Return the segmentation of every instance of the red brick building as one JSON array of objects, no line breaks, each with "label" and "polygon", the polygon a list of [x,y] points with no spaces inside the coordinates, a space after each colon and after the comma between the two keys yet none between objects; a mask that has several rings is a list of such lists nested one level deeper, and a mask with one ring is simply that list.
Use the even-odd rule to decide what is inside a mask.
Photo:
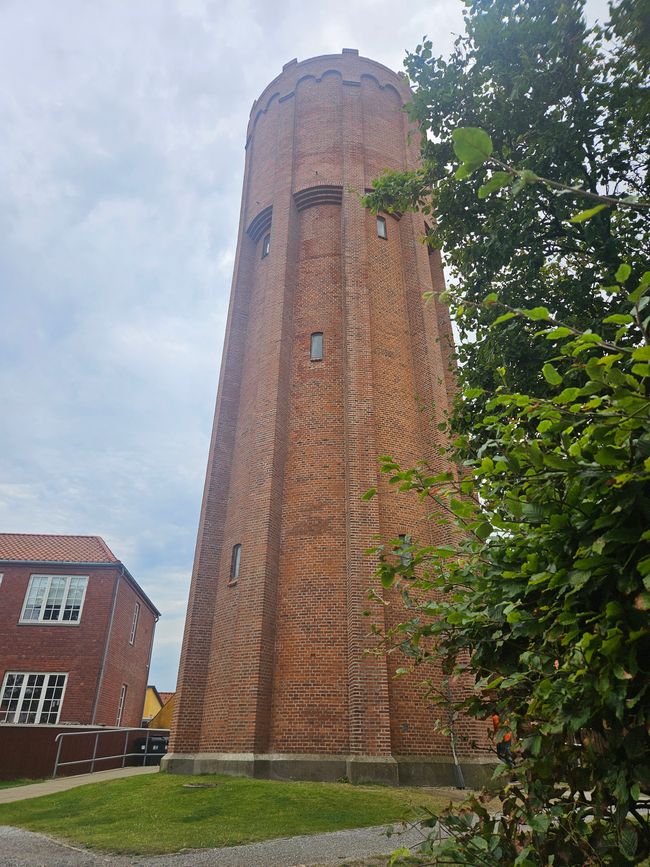
[{"label": "red brick building", "polygon": [[20,534],[0,534],[0,724],[64,724],[140,726],[155,626],[160,614],[124,566],[100,537]]},{"label": "red brick building", "polygon": [[[444,541],[446,531],[427,520],[427,506],[397,492],[378,471],[377,456],[388,453],[408,466],[424,458],[441,469],[439,424],[449,410],[454,385],[451,370],[452,337],[448,312],[438,301],[423,302],[423,292],[443,290],[442,262],[421,243],[426,230],[420,215],[372,215],[361,207],[359,197],[385,168],[414,169],[418,161],[418,139],[402,107],[410,96],[403,79],[385,67],[346,49],[342,54],[289,62],[253,105],[249,126],[238,247],[181,664],[171,750],[164,763],[171,771],[240,773],[275,777],[442,783],[453,780],[450,739],[433,731],[434,717],[421,698],[420,677],[392,678],[399,659],[364,657],[371,620],[388,624],[405,618],[400,605],[372,606],[372,618],[364,617],[375,564],[364,552],[378,538]],[[476,782],[482,759],[459,742],[467,778]],[[478,735],[477,727],[464,720],[461,733]],[[360,498],[371,487],[379,495],[368,503]]]}]

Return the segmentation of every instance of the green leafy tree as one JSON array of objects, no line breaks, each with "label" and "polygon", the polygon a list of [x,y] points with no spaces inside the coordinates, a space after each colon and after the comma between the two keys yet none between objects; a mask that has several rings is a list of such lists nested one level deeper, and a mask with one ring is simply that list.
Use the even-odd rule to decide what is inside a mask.
[{"label": "green leafy tree", "polygon": [[[417,863],[480,865],[617,865],[637,863],[650,855],[650,829],[644,796],[650,795],[650,617],[650,347],[645,338],[650,318],[649,271],[631,293],[625,290],[632,268],[623,264],[610,291],[625,299],[629,312],[608,317],[617,330],[612,342],[556,321],[541,309],[509,309],[501,316],[530,321],[556,356],[542,368],[551,393],[547,398],[511,392],[502,384],[487,399],[480,388],[464,389],[464,401],[485,400],[478,433],[457,436],[450,454],[463,471],[434,474],[425,466],[403,469],[387,456],[381,466],[398,488],[431,501],[433,521],[457,523],[462,541],[457,546],[419,546],[415,540],[408,559],[395,555],[393,547],[379,548],[381,585],[401,591],[409,618],[383,636],[385,649],[406,652],[416,666],[439,660],[449,680],[470,674],[475,689],[453,703],[445,684],[432,689],[431,699],[454,713],[485,719],[496,709],[514,736],[515,770],[500,765],[488,793],[470,799],[461,810],[432,816],[429,825],[446,829],[442,843],[434,833]],[[486,801],[496,795],[501,803],[498,821],[487,809]]]},{"label": "green leafy tree", "polygon": [[[590,196],[609,195],[616,199],[649,198],[648,159],[650,116],[648,93],[648,1],[619,3],[608,29],[586,27],[582,17],[583,3],[559,0],[469,0],[466,12],[466,34],[460,37],[449,60],[434,56],[432,42],[425,39],[405,61],[413,95],[410,113],[422,129],[422,170],[411,173],[388,172],[377,180],[365,203],[375,209],[416,209],[435,214],[436,223],[429,233],[429,243],[442,249],[451,277],[451,290],[463,308],[456,318],[462,341],[459,351],[463,378],[471,385],[494,388],[504,375],[510,387],[543,394],[548,386],[539,371],[552,348],[530,340],[535,326],[516,318],[497,334],[487,328],[497,313],[476,304],[490,291],[510,305],[524,307],[545,306],[569,324],[581,328],[598,327],[606,314],[617,312],[620,298],[596,291],[598,286],[610,284],[621,260],[633,261],[638,276],[650,267],[648,224],[641,211],[623,207],[603,208],[588,221],[570,221],[576,211],[587,207],[573,186]],[[517,179],[495,163],[492,175],[454,173],[453,129],[469,126],[490,131],[496,159],[518,170]],[[558,183],[556,187],[535,184],[538,175]]]},{"label": "green leafy tree", "polygon": [[[648,85],[647,3],[624,0],[614,7],[608,28],[588,30],[581,20],[581,3],[471,0],[466,16],[467,30],[449,61],[434,58],[427,40],[406,60],[414,91],[413,114],[425,131],[421,172],[384,174],[365,203],[375,209],[419,209],[437,216],[427,241],[441,247],[454,276],[448,298],[463,336],[460,402],[449,428],[451,473],[434,473],[425,465],[405,469],[386,456],[381,465],[398,489],[431,502],[431,520],[458,525],[457,545],[411,545],[408,559],[395,553],[398,541],[377,549],[382,587],[403,596],[407,619],[384,635],[384,650],[405,652],[415,665],[441,661],[447,682],[431,686],[431,699],[449,713],[485,718],[496,710],[513,735],[514,770],[500,763],[488,792],[470,798],[462,809],[430,817],[433,832],[417,863],[477,865],[619,865],[648,862],[650,848],[647,798],[650,793],[650,702],[648,696],[650,647],[650,265],[648,258]],[[472,692],[452,701],[455,678],[475,684]],[[498,818],[486,806],[495,795],[501,803]]]}]

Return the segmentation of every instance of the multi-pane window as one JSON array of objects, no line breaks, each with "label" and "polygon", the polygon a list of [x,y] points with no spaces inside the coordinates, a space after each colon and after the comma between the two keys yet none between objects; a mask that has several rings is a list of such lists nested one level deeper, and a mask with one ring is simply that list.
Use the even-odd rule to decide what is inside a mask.
[{"label": "multi-pane window", "polygon": [[241,556],[241,544],[238,543],[233,546],[231,559],[230,580],[231,583],[236,582],[238,578],[240,568]]},{"label": "multi-pane window", "polygon": [[270,252],[270,234],[266,234],[264,238],[262,244],[262,258],[268,256]]},{"label": "multi-pane window", "polygon": [[79,622],[88,581],[88,577],[74,576],[32,575],[30,581],[21,616],[21,622],[74,623]]},{"label": "multi-pane window", "polygon": [[311,361],[323,360],[323,333],[319,332],[311,334],[310,357]]},{"label": "multi-pane window", "polygon": [[67,677],[66,673],[24,673],[8,672],[5,676],[0,703],[0,722],[27,724],[54,724],[58,723]]},{"label": "multi-pane window", "polygon": [[386,219],[381,216],[377,216],[376,220],[377,228],[377,233],[378,237],[383,239],[387,239],[387,230]]},{"label": "multi-pane window", "polygon": [[135,641],[140,611],[140,604],[136,601],[134,608],[133,618],[132,623],[129,641],[130,644],[133,645]]},{"label": "multi-pane window", "polygon": [[120,727],[122,720],[126,699],[127,691],[128,689],[127,684],[122,684],[119,697],[117,714],[116,719],[116,726]]}]

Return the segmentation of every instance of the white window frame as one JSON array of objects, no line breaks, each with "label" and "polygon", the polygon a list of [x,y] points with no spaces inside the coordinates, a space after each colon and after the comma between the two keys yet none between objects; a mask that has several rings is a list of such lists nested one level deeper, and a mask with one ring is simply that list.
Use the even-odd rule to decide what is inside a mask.
[{"label": "white window frame", "polygon": [[121,686],[116,719],[116,728],[121,726],[128,689],[128,685],[124,683]]},{"label": "white window frame", "polygon": [[[17,708],[12,715],[12,719],[3,719],[0,724],[39,725],[58,725],[63,705],[68,677],[68,672],[36,672],[6,671],[4,678],[0,698],[0,707],[4,698],[8,680],[12,676],[22,676],[23,680],[20,690]],[[28,685],[29,676],[42,676],[46,678],[43,684],[35,715],[37,719],[32,723],[20,722],[18,718],[23,711],[22,707]],[[50,678],[63,676],[64,680],[60,695],[56,720],[45,723],[40,721],[45,701]]]},{"label": "white window frame", "polygon": [[134,610],[129,641],[129,645],[134,645],[135,640],[136,636],[140,613],[140,604],[137,600],[134,606]]},{"label": "white window frame", "polygon": [[388,239],[387,232],[387,223],[386,218],[378,214],[376,220],[377,232],[377,236],[381,239],[386,240]]},{"label": "white window frame", "polygon": [[310,361],[323,361],[324,355],[324,332],[313,332],[310,337]]},{"label": "white window frame", "polygon": [[[37,574],[32,574],[26,592],[20,617],[19,623],[30,625],[76,626],[80,624],[88,585],[89,576],[83,575]],[[44,615],[47,601],[53,579],[65,579],[66,583],[58,619],[44,619]],[[79,608],[79,614],[77,620],[64,620],[63,616],[71,585],[72,579],[83,579],[85,582]],[[48,582],[38,619],[26,618],[25,614],[31,589],[34,581],[47,578]]]}]

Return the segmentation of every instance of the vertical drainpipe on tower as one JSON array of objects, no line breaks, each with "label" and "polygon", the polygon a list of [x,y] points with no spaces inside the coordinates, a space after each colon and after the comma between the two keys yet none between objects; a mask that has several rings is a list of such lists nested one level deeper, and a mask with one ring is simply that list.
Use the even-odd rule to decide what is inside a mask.
[{"label": "vertical drainpipe on tower", "polygon": [[105,669],[115,612],[118,591],[121,578],[124,577],[124,566],[120,563],[120,572],[114,586],[113,592],[111,612],[106,640],[104,648],[100,670],[98,678],[95,698],[93,706],[91,724],[95,724],[97,710]]}]

